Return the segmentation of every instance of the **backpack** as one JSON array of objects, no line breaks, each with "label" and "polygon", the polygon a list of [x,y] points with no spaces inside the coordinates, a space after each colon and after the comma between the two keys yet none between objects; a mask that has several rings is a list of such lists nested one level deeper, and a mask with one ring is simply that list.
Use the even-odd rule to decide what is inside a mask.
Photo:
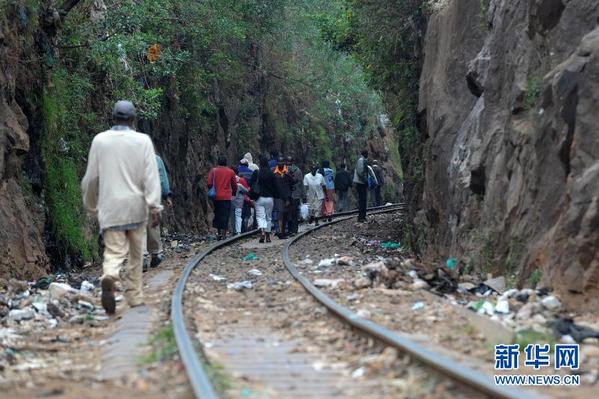
[{"label": "backpack", "polygon": [[368,174],[368,188],[371,189],[375,188],[377,185],[375,178],[372,175]]}]

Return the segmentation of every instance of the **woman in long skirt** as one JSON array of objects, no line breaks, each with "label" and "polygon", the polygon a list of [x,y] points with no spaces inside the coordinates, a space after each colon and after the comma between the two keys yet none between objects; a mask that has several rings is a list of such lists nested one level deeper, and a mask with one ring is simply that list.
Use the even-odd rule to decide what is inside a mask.
[{"label": "woman in long skirt", "polygon": [[231,169],[226,167],[227,161],[225,157],[221,156],[218,159],[218,166],[214,168],[209,172],[207,184],[209,190],[214,187],[215,194],[212,199],[214,207],[214,213],[213,226],[217,231],[217,240],[225,239],[227,234],[231,209],[231,197],[236,194],[237,188],[237,182],[235,172]]}]

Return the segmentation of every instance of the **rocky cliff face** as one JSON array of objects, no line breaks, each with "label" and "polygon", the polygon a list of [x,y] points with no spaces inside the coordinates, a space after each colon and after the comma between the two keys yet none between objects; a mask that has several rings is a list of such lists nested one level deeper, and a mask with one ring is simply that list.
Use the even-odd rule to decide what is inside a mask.
[{"label": "rocky cliff face", "polygon": [[20,104],[16,99],[19,90],[18,85],[29,78],[28,87],[33,91],[35,84],[35,67],[24,69],[21,56],[24,51],[24,44],[31,40],[21,23],[23,23],[13,11],[0,17],[0,276],[9,276],[21,278],[31,278],[42,273],[46,270],[48,263],[43,242],[44,220],[44,211],[39,199],[32,191],[29,180],[20,167],[30,151],[30,137],[28,133],[30,123],[24,111],[25,104]]},{"label": "rocky cliff face", "polygon": [[599,28],[599,4],[594,0],[447,0],[439,3],[429,22],[425,40],[425,58],[420,87],[420,111],[426,123],[422,133],[426,136],[426,175],[423,219],[436,247],[442,255],[460,256],[479,269],[517,275],[522,285],[538,268],[542,273],[541,285],[553,287],[572,304],[585,301],[588,306],[596,306],[599,296],[599,207],[599,141],[596,136],[599,123]]}]

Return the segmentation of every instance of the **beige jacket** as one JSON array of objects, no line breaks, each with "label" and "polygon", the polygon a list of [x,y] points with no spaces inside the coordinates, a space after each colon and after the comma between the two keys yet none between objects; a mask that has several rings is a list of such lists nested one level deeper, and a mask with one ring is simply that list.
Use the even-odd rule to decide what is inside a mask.
[{"label": "beige jacket", "polygon": [[84,205],[92,214],[96,212],[101,230],[113,227],[145,222],[148,216],[148,207],[153,214],[161,211],[161,193],[159,176],[153,144],[149,136],[122,126],[118,126],[110,130],[100,133],[94,137],[89,154],[86,172],[81,184]]}]

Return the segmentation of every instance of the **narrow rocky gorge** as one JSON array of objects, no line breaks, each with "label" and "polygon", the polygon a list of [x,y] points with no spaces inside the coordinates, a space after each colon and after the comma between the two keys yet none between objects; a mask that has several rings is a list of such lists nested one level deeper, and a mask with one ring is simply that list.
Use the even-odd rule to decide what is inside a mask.
[{"label": "narrow rocky gorge", "polygon": [[491,271],[513,273],[522,285],[530,284],[530,276],[541,276],[540,284],[555,289],[571,306],[593,308],[597,306],[599,239],[597,225],[597,194],[599,147],[595,131],[599,121],[598,105],[599,5],[594,0],[463,0],[435,1],[424,39],[424,63],[420,80],[419,110],[422,120],[421,133],[425,139],[424,155],[426,167],[423,200],[419,220],[432,244],[429,248],[436,254],[458,257],[468,264]]}]

